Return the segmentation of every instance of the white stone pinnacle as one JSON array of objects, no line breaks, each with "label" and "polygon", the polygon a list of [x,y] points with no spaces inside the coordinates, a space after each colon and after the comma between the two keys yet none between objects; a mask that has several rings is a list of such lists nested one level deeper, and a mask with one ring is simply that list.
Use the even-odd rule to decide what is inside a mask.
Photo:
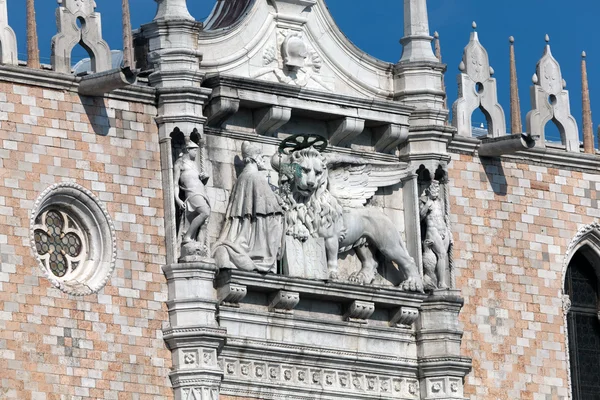
[{"label": "white stone pinnacle", "polygon": [[404,36],[401,41],[403,48],[403,53],[400,62],[408,62],[429,61],[436,62],[438,61],[432,49],[431,43],[432,39],[430,35],[426,0],[404,0]]}]

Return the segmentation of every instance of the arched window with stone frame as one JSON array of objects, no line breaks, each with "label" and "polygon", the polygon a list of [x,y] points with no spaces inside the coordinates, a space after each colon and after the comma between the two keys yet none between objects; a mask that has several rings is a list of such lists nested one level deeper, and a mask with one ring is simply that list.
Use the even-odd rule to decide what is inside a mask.
[{"label": "arched window with stone frame", "polygon": [[564,281],[565,319],[567,331],[568,362],[572,400],[585,400],[600,399],[600,314],[599,310],[600,256],[600,224],[594,224],[583,227],[570,245],[565,262]]}]

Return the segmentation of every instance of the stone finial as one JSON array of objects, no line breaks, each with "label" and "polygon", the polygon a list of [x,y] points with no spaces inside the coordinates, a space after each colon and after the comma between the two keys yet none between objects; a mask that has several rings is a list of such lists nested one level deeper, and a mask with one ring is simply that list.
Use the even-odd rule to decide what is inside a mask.
[{"label": "stone finial", "polygon": [[536,71],[532,80],[534,84],[531,89],[532,109],[526,116],[526,125],[528,134],[535,137],[540,136],[539,147],[545,147],[544,128],[548,122],[553,121],[559,129],[561,136],[561,140],[567,151],[579,152],[579,137],[578,128],[575,118],[571,115],[570,108],[569,94],[565,88],[565,83],[562,77],[561,69],[559,64],[552,54],[548,34],[545,38],[546,44],[543,56],[537,64]]},{"label": "stone finial", "polygon": [[510,45],[510,104],[511,126],[511,133],[522,133],[522,124],[519,93],[518,86],[515,51],[514,44],[515,39],[512,35],[509,39]]},{"label": "stone finial", "polygon": [[53,70],[64,73],[71,73],[71,53],[76,44],[80,44],[87,49],[90,56],[92,71],[96,73],[109,70],[112,66],[112,61],[110,49],[107,43],[102,38],[100,13],[95,12],[96,4],[94,0],[58,0],[59,6],[56,12],[58,33],[52,39],[52,48],[51,61]]},{"label": "stone finial", "polygon": [[[475,30],[471,33],[469,44],[465,48],[460,68],[461,72],[458,79],[459,83],[459,97],[453,106],[453,124],[458,130],[459,135],[472,137],[472,112],[479,107],[487,117],[489,137],[498,137],[506,134],[506,124],[504,112],[498,101],[496,81],[492,76],[493,70],[490,65],[487,51],[479,41],[478,34]],[[473,22],[473,28],[476,28],[477,24]]]},{"label": "stone finial", "polygon": [[0,59],[0,63],[3,64],[18,65],[18,57],[16,36],[14,31],[8,24],[7,0],[0,0],[0,42],[1,46]]},{"label": "stone finial", "polygon": [[31,68],[39,69],[40,67],[39,51],[38,42],[37,27],[34,0],[26,0],[27,36],[27,66]]},{"label": "stone finial", "polygon": [[586,58],[585,50],[582,54],[581,66],[582,82],[582,106],[583,136],[584,152],[590,154],[595,154],[594,134],[593,131],[592,116],[590,100],[589,84],[588,80]]}]

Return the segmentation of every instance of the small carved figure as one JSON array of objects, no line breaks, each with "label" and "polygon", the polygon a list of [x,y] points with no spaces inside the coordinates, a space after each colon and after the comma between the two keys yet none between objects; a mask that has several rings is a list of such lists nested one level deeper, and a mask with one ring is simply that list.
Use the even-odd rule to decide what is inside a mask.
[{"label": "small carved figure", "polygon": [[[363,267],[349,279],[354,283],[369,284],[375,279],[378,265],[374,252],[379,251],[389,260],[393,261],[404,275],[405,279],[399,286],[405,290],[414,291],[423,291],[422,280],[415,262],[406,249],[397,227],[383,212],[373,207],[365,208],[364,204],[374,195],[378,188],[397,184],[402,178],[404,169],[395,164],[383,163],[370,163],[357,157],[334,154],[323,155],[310,143],[314,136],[299,136],[286,139],[282,146],[290,145],[294,150],[289,154],[275,155],[272,159],[272,164],[282,175],[282,195],[288,207],[286,214],[287,234],[301,241],[306,240],[307,236],[324,238],[327,263],[330,279],[338,279],[338,252],[354,249]],[[291,143],[292,140],[299,140],[296,144]]]},{"label": "small carved figure", "polygon": [[[440,195],[440,183],[436,180],[432,180],[430,186],[425,191],[420,202],[420,216],[421,220],[424,224],[425,234],[424,242],[425,254],[430,250],[435,254],[436,260],[435,272],[437,279],[437,287],[443,289],[449,287],[450,283],[449,260],[448,253],[451,242],[451,236],[445,218],[445,208]],[[431,261],[428,257],[427,262]]]},{"label": "small carved figure", "polygon": [[199,233],[210,214],[211,210],[208,198],[206,194],[205,183],[208,178],[208,176],[201,172],[196,160],[198,155],[199,146],[189,139],[181,155],[174,164],[174,176],[173,180],[176,205],[182,210],[182,220],[179,227],[178,235],[182,244],[182,249],[189,244],[198,245],[198,237]]},{"label": "small carved figure", "polygon": [[218,268],[236,268],[249,271],[256,270],[263,272],[276,272],[276,262],[280,257],[283,233],[283,214],[282,201],[272,190],[264,173],[266,166],[261,149],[258,145],[246,141],[242,145],[242,156],[244,160],[245,166],[233,188],[226,214],[226,219],[213,253]]}]

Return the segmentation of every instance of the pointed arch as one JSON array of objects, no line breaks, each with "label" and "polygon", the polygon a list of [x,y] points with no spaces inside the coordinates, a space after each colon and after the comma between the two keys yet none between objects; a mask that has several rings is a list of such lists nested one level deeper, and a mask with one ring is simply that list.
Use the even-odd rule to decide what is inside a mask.
[{"label": "pointed arch", "polygon": [[[569,274],[569,268],[575,268],[580,276],[587,275],[587,283],[596,294],[596,315],[593,319],[600,318],[598,311],[600,295],[600,223],[595,222],[581,228],[572,240],[567,248],[562,269],[562,282],[563,318],[565,337],[566,362],[567,366],[569,398],[576,400],[582,398],[578,394],[574,394],[574,390],[580,393],[580,384],[579,373],[572,368],[572,362],[578,362],[579,352],[572,350],[577,350],[577,325],[575,321],[577,317],[575,308],[581,308],[579,304],[574,304],[572,310],[572,300],[568,294],[574,290],[572,280],[574,273]],[[600,335],[600,328],[596,327],[597,334]]]}]

